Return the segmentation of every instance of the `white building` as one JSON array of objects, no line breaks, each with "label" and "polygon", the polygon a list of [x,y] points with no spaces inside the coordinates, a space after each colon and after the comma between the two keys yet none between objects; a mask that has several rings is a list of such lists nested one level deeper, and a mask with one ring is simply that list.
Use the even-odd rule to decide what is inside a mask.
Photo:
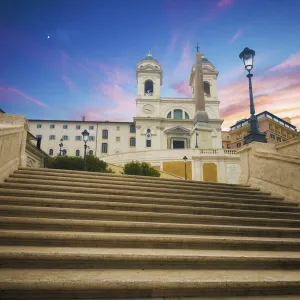
[{"label": "white building", "polygon": [[193,98],[169,98],[161,97],[160,88],[163,83],[163,69],[159,62],[149,54],[138,63],[136,70],[137,85],[136,116],[132,122],[91,121],[87,120],[77,121],[55,120],[29,120],[31,132],[37,136],[42,136],[41,148],[51,156],[59,154],[59,143],[62,138],[64,154],[83,156],[83,143],[81,133],[86,128],[90,134],[90,139],[88,143],[88,152],[108,162],[120,165],[133,160],[139,160],[149,162],[158,169],[182,176],[182,156],[188,156],[188,177],[192,179],[237,183],[239,168],[239,157],[233,150],[222,150],[221,125],[224,120],[220,120],[217,86],[218,73],[212,63],[202,54],[197,51],[195,63],[191,70],[190,83]]}]

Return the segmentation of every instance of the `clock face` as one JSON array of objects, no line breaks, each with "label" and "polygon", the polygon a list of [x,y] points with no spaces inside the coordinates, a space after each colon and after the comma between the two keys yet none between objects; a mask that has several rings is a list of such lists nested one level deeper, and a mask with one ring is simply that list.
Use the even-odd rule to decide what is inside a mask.
[{"label": "clock face", "polygon": [[154,107],[151,105],[148,104],[143,107],[143,111],[148,114],[152,114],[154,111]]}]

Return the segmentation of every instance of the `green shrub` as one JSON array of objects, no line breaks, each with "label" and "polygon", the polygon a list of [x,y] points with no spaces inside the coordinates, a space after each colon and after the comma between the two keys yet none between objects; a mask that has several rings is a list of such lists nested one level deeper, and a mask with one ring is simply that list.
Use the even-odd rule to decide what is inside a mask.
[{"label": "green shrub", "polygon": [[[84,164],[84,160],[82,157],[72,156],[56,156],[58,157],[51,158],[47,158],[45,161],[45,167],[47,168],[60,169],[73,170],[77,170],[82,171],[83,169]],[[108,167],[107,163],[99,159],[98,157],[90,155],[87,155],[86,159],[87,171],[95,172],[112,173],[114,172],[109,168]]]},{"label": "green shrub", "polygon": [[132,161],[124,165],[123,169],[124,173],[124,174],[131,175],[152,176],[155,177],[160,177],[160,173],[155,168],[144,162]]}]

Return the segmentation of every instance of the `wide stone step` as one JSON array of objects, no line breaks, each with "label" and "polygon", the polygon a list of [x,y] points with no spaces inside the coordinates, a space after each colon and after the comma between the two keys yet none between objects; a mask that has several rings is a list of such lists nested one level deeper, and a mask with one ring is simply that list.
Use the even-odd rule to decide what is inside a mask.
[{"label": "wide stone step", "polygon": [[37,246],[81,247],[122,248],[136,248],[188,249],[213,249],[248,250],[271,251],[295,251],[299,252],[300,248],[300,239],[294,238],[278,238],[254,237],[200,236],[201,235],[193,236],[150,234],[109,233],[72,232],[13,230],[0,230],[0,245]]},{"label": "wide stone step", "polygon": [[190,206],[191,204],[200,206],[203,201],[215,202],[229,204],[244,204],[261,205],[273,207],[274,205],[277,207],[285,207],[298,208],[298,202],[291,201],[271,200],[267,199],[239,198],[238,197],[234,198],[226,196],[208,196],[204,194],[198,196],[192,200],[180,198],[163,198],[159,197],[159,193],[156,197],[147,197],[140,194],[136,195],[125,195],[119,194],[115,195],[94,193],[90,193],[84,194],[85,193],[58,191],[60,192],[53,191],[17,188],[17,186],[12,184],[10,188],[0,188],[0,194],[10,196],[20,196],[40,198],[61,198],[76,200],[74,199],[87,200],[101,200],[118,202],[125,201],[123,202],[139,203],[143,202],[147,203],[160,204],[164,203],[185,205]]},{"label": "wide stone step", "polygon": [[247,226],[256,226],[285,227],[300,228],[300,220],[277,218],[279,219],[245,217],[223,216],[207,215],[209,214],[202,215],[170,213],[150,212],[104,210],[68,208],[49,207],[29,206],[5,205],[0,205],[0,214],[3,216],[9,216],[51,218],[63,218],[84,219],[126,221],[140,221],[174,223],[203,224],[215,224]]},{"label": "wide stone step", "polygon": [[68,270],[63,269],[57,270],[35,269],[3,269],[0,278],[0,286],[3,298],[27,299],[100,299],[134,297],[190,297],[194,296],[205,297],[226,297],[234,295],[244,296],[283,295],[300,295],[300,274],[295,270],[280,271],[276,270],[248,270],[244,272],[237,270],[204,270],[200,272],[196,270],[144,270],[140,269],[124,270],[117,269],[85,270],[76,269]]},{"label": "wide stone step", "polygon": [[37,174],[32,172],[26,173],[20,173],[20,171],[17,171],[8,178],[31,179],[53,181],[51,180],[66,182],[70,181],[73,182],[85,183],[102,184],[107,186],[112,184],[117,186],[144,187],[149,189],[153,187],[156,188],[180,189],[186,191],[193,191],[214,190],[228,192],[237,191],[251,193],[261,193],[258,188],[248,188],[237,186],[219,186],[206,184],[200,185],[195,185],[170,182],[170,183],[163,182],[158,181],[150,182],[137,181],[121,180],[109,177],[100,177],[100,178],[93,176],[80,176],[77,174],[63,174],[63,176],[59,173],[42,173]]},{"label": "wide stone step", "polygon": [[100,178],[101,177],[114,179],[127,180],[131,182],[136,180],[146,182],[152,182],[171,183],[193,185],[197,185],[220,186],[232,188],[233,187],[241,187],[253,189],[249,185],[237,184],[217,183],[211,182],[197,181],[177,179],[170,179],[155,177],[146,176],[128,175],[122,175],[110,173],[91,172],[85,171],[66,170],[58,169],[36,168],[26,168],[22,167],[15,172],[21,172],[28,173],[39,172],[39,174],[51,174],[55,173],[57,175],[59,174],[69,176],[79,175],[83,177],[87,176],[90,178],[91,176]]},{"label": "wide stone step", "polygon": [[125,203],[121,202],[97,201],[61,199],[44,199],[25,197],[11,197],[12,199],[5,201],[3,201],[0,196],[0,205],[15,205],[26,206],[49,207],[74,208],[110,210],[153,212],[168,213],[201,215],[206,214],[220,216],[231,216],[261,218],[271,218],[273,217],[277,219],[291,219],[300,220],[300,211],[288,212],[260,211],[249,209],[243,209],[243,210],[236,208],[232,209],[215,207],[200,207],[173,205],[162,205],[139,203]]},{"label": "wide stone step", "polygon": [[117,197],[105,199],[101,198],[96,200],[76,199],[72,200],[70,199],[55,197],[57,198],[29,197],[20,195],[16,196],[4,195],[0,195],[0,205],[6,204],[21,205],[30,205],[43,206],[47,205],[52,206],[57,202],[58,206],[63,207],[63,203],[67,203],[69,207],[85,207],[96,208],[106,203],[114,205],[114,203],[119,204],[149,205],[153,205],[159,209],[162,206],[167,206],[191,209],[196,208],[213,208],[215,209],[220,208],[236,210],[246,210],[262,212],[271,212],[288,213],[288,212],[292,213],[291,215],[300,213],[300,208],[298,207],[266,205],[254,204],[245,204],[220,202],[206,201],[198,201],[188,200],[184,201],[172,200],[165,200],[157,199],[157,201],[150,201],[146,198],[136,199],[132,199],[131,197],[121,198]]},{"label": "wide stone step", "polygon": [[141,234],[165,234],[188,235],[205,235],[228,236],[268,237],[291,238],[300,238],[300,229],[296,228],[264,227],[246,226],[214,225],[187,224],[144,222],[135,222],[88,220],[64,219],[60,219],[56,218],[52,219],[21,217],[2,217],[0,219],[0,227],[3,229],[11,229],[51,231],[65,231],[88,232],[136,233]]},{"label": "wide stone step", "polygon": [[116,269],[156,269],[226,269],[230,270],[235,269],[247,270],[252,269],[278,269],[282,270],[291,269],[296,269],[300,267],[300,253],[289,252],[228,251],[208,250],[156,249],[104,248],[104,249],[77,248],[61,247],[22,247],[0,246],[0,254],[1,268],[54,269]]},{"label": "wide stone step", "polygon": [[[49,182],[43,184],[35,183],[16,183],[6,182],[4,183],[0,183],[0,188],[9,189],[28,189],[32,190],[53,191],[71,192],[78,193],[84,193],[118,195],[122,195],[135,196],[138,192],[133,190],[127,189],[117,189],[108,187],[104,188],[98,188],[82,187],[71,185],[55,185],[55,183]],[[205,192],[205,196],[214,196],[215,198],[227,196],[233,199],[254,199],[263,201],[266,200],[274,200],[278,202],[282,202],[282,197],[279,197],[262,194],[263,195],[257,195],[241,194],[233,192],[231,194],[218,192]],[[180,199],[195,200],[200,197],[196,194],[186,194],[166,192],[154,191],[139,191],[139,197],[152,197],[167,198]]]}]

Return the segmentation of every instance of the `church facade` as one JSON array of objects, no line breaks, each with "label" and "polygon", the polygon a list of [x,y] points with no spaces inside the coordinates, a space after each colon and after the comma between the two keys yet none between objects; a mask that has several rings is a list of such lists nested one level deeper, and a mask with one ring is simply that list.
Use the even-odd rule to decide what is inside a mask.
[{"label": "church facade", "polygon": [[[121,165],[133,160],[145,161],[162,171],[174,174],[180,177],[184,176],[184,167],[187,166],[187,175],[189,179],[220,182],[237,183],[239,174],[239,156],[235,151],[222,149],[221,127],[223,120],[220,119],[217,86],[218,72],[213,64],[202,54],[197,49],[195,63],[191,68],[190,78],[191,98],[171,98],[161,97],[160,89],[163,84],[163,69],[159,62],[149,53],[138,64],[136,68],[137,89],[136,114],[132,122],[105,122],[83,120],[79,121],[53,120],[29,120],[31,133],[42,137],[42,149],[54,157],[59,151],[60,138],[63,144],[63,154],[82,156],[83,152],[83,143],[80,137],[82,130],[87,129],[90,133],[88,154],[97,156],[109,163]],[[182,161],[184,156],[188,157],[186,162]]]}]

